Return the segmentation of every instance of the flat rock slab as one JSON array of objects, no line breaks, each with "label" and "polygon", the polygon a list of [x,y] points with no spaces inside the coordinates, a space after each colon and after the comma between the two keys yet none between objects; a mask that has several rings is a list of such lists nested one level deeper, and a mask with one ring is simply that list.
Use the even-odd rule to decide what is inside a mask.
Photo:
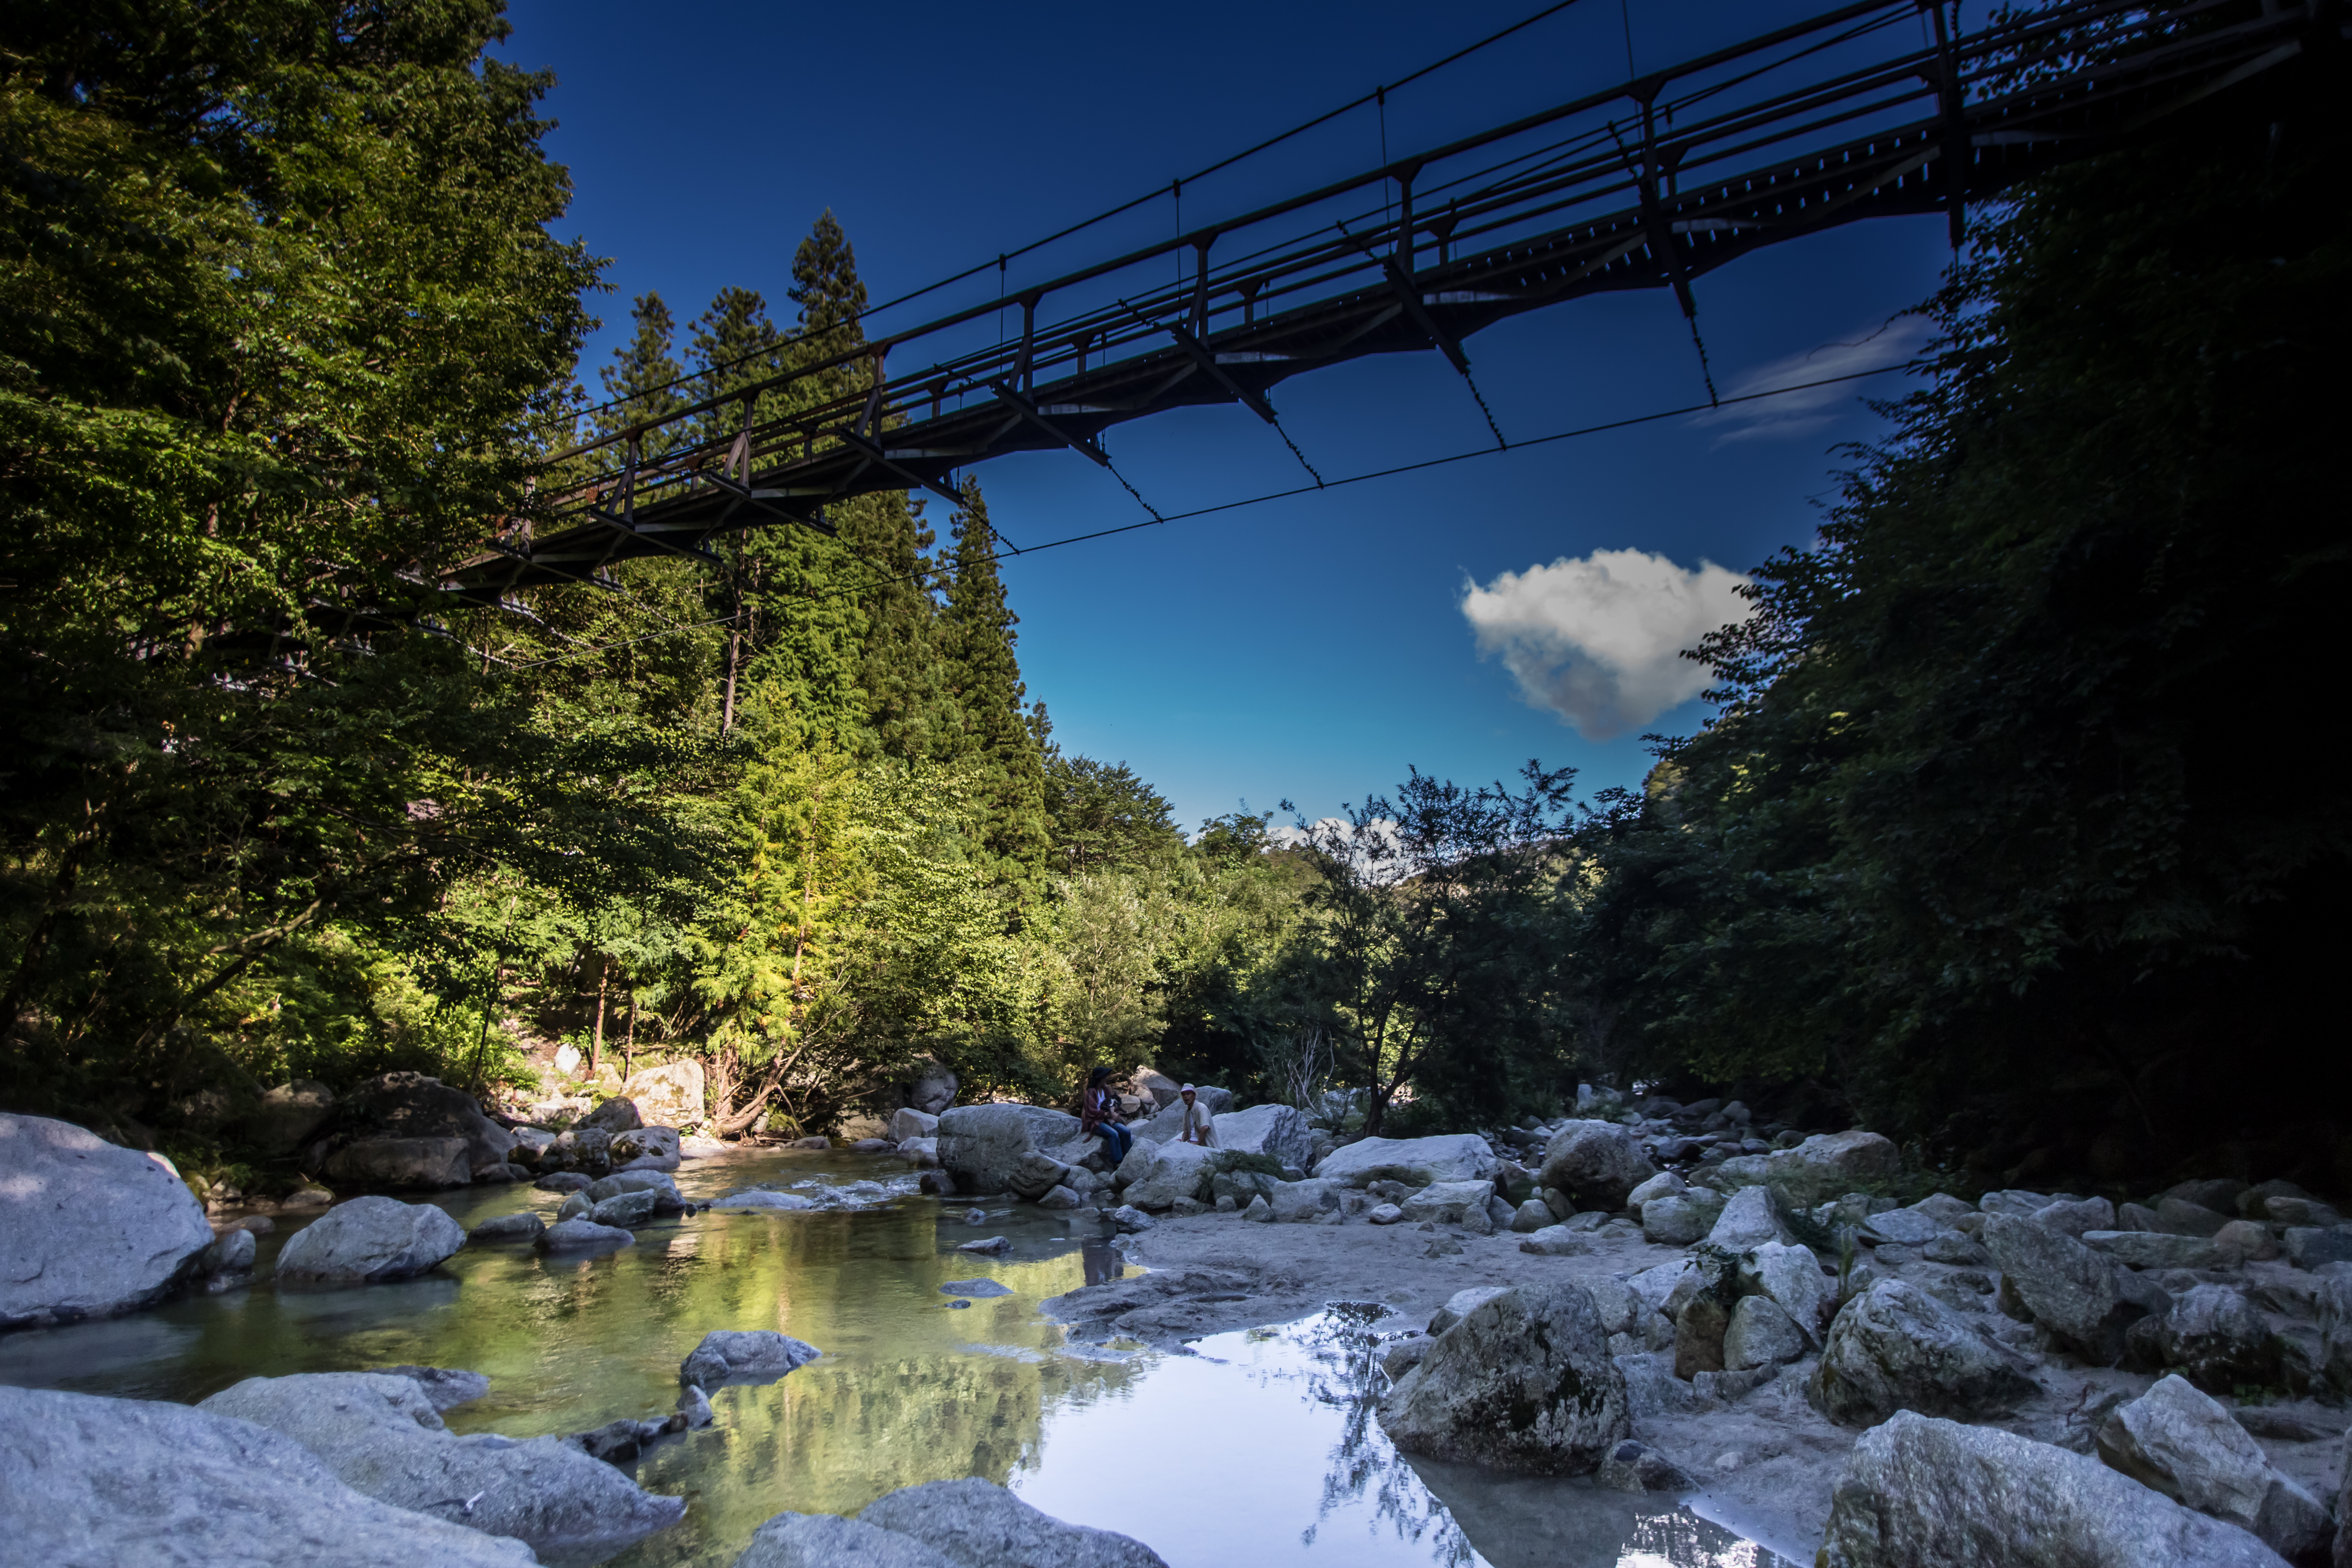
[{"label": "flat rock slab", "polygon": [[677,1521],[684,1513],[685,1500],[646,1493],[618,1470],[551,1436],[518,1441],[488,1433],[461,1437],[446,1431],[426,1392],[409,1377],[343,1372],[248,1379],[203,1402],[197,1409],[264,1426],[303,1445],[352,1489],[377,1500],[436,1518],[461,1513],[465,1524],[490,1535],[514,1537],[540,1552],[570,1556],[611,1554]]},{"label": "flat rock slab", "polygon": [[1056,1521],[986,1480],[972,1479],[934,1482],[890,1493],[866,1507],[859,1521],[916,1542],[963,1568],[1168,1568],[1163,1558],[1130,1537]]},{"label": "flat rock slab", "polygon": [[536,1245],[541,1250],[551,1253],[608,1250],[634,1245],[635,1237],[628,1230],[596,1224],[587,1219],[570,1219],[551,1226],[537,1238]]},{"label": "flat rock slab", "polygon": [[709,1206],[716,1213],[775,1213],[814,1210],[820,1206],[814,1201],[801,1194],[757,1189],[731,1193],[713,1201]]},{"label": "flat rock slab", "polygon": [[180,1405],[0,1386],[0,1493],[6,1495],[7,1562],[54,1564],[141,1564],[144,1568],[237,1568],[278,1563],[321,1568],[525,1568],[538,1561],[529,1546],[371,1498],[354,1489],[306,1447],[273,1429]]},{"label": "flat rock slab", "polygon": [[947,1282],[939,1288],[942,1293],[970,1299],[987,1299],[1009,1296],[1014,1293],[1010,1288],[992,1279],[979,1278]]},{"label": "flat rock slab", "polygon": [[5,1224],[0,1224],[0,1328],[108,1316],[152,1304],[168,1295],[214,1238],[202,1206],[169,1166],[153,1157],[109,1143],[79,1127],[52,1119],[0,1113],[0,1196],[7,1203]]}]

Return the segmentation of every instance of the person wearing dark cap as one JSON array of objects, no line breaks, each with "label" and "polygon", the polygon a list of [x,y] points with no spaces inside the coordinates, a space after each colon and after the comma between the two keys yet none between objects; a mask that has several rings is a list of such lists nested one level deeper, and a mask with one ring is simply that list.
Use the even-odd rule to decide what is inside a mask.
[{"label": "person wearing dark cap", "polygon": [[1092,1068],[1080,1098],[1081,1135],[1095,1135],[1102,1140],[1106,1155],[1114,1169],[1123,1161],[1133,1144],[1133,1133],[1123,1121],[1117,1098],[1107,1086],[1112,1070],[1105,1065]]}]

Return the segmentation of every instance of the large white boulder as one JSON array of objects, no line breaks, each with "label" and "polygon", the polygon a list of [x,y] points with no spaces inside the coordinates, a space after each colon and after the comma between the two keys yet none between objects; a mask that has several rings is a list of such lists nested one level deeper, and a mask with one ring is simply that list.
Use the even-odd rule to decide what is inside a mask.
[{"label": "large white boulder", "polygon": [[1336,1149],[1315,1167],[1311,1174],[1361,1189],[1376,1180],[1392,1180],[1416,1189],[1439,1182],[1481,1180],[1492,1183],[1500,1164],[1486,1139],[1476,1134],[1452,1134],[1404,1140],[1369,1137]]},{"label": "large white boulder", "polygon": [[701,1063],[691,1058],[686,1058],[633,1073],[622,1087],[621,1095],[634,1102],[642,1122],[681,1129],[698,1125],[706,1120],[706,1077]]},{"label": "large white boulder", "polygon": [[1769,1185],[1791,1208],[1809,1209],[1849,1193],[1899,1175],[1902,1162],[1898,1148],[1883,1135],[1855,1129],[1843,1133],[1813,1135],[1793,1148],[1764,1155],[1740,1156],[1720,1163],[1716,1176],[1726,1184]]},{"label": "large white boulder", "polygon": [[2069,1236],[2025,1218],[1995,1213],[1988,1217],[1981,1239],[2003,1272],[2003,1292],[2019,1301],[2032,1318],[2084,1355],[2103,1364],[2112,1364],[2122,1352],[2125,1331],[2150,1310],[2147,1301],[2126,1287],[2137,1285],[2116,1262]]},{"label": "large white boulder", "polygon": [[1763,1187],[1747,1187],[1732,1194],[1707,1234],[1708,1242],[1736,1255],[1769,1243],[1786,1243],[1793,1239],[1777,1212],[1770,1191]]},{"label": "large white boulder", "polygon": [[1127,1205],[1148,1211],[1165,1210],[1182,1198],[1202,1199],[1212,1177],[1223,1166],[1219,1151],[1210,1147],[1179,1142],[1156,1143],[1139,1142],[1120,1166],[1117,1176],[1126,1182],[1123,1196]]},{"label": "large white boulder", "polygon": [[825,1514],[804,1514],[788,1511],[775,1515],[763,1523],[734,1564],[734,1568],[959,1568],[962,1566],[917,1540],[860,1521]]},{"label": "large white boulder", "polygon": [[1613,1210],[1625,1206],[1632,1193],[1659,1174],[1629,1129],[1606,1121],[1570,1121],[1561,1125],[1545,1149],[1538,1185],[1569,1193],[1580,1207]]},{"label": "large white boulder", "polygon": [[914,1139],[932,1138],[937,1134],[939,1117],[908,1106],[893,1112],[888,1123],[887,1135],[896,1142],[902,1142]]},{"label": "large white boulder", "polygon": [[1233,1152],[1263,1153],[1276,1160],[1283,1166],[1303,1171],[1312,1163],[1312,1131],[1306,1115],[1291,1106],[1267,1103],[1241,1111],[1215,1115],[1214,1132],[1217,1146]]},{"label": "large white boulder", "polygon": [[2284,1559],[2242,1529],[2189,1510],[2089,1458],[1990,1427],[1968,1426],[1906,1410],[1859,1438],[1833,1493],[1831,1517],[1818,1560],[1821,1568],[2151,1568],[2157,1564],[2195,1564],[2199,1568],[2284,1568]]},{"label": "large white boulder", "polygon": [[119,1147],[79,1127],[47,1118],[0,1113],[0,1329],[112,1315],[163,1300],[185,1276],[215,1238],[201,1205],[170,1167],[156,1157]]},{"label": "large white boulder", "polygon": [[1436,1182],[1407,1196],[1401,1205],[1405,1220],[1415,1223],[1429,1221],[1460,1225],[1473,1210],[1484,1216],[1487,1201],[1494,1195],[1492,1183],[1477,1181]]},{"label": "large white boulder", "polygon": [[677,1521],[684,1513],[684,1499],[647,1494],[618,1468],[549,1436],[520,1442],[488,1433],[461,1437],[448,1432],[426,1392],[409,1377],[362,1373],[325,1373],[246,1380],[202,1402],[197,1409],[270,1428],[304,1446],[354,1490],[389,1505],[461,1521],[489,1535],[516,1538],[541,1553],[607,1555]]},{"label": "large white boulder", "polygon": [[1396,1447],[1405,1452],[1505,1470],[1548,1475],[1588,1475],[1632,1429],[1623,1375],[1611,1357],[1598,1307],[1590,1293],[1573,1282],[1518,1286],[1477,1305],[1439,1336],[1423,1361],[1393,1386],[1380,1405],[1380,1420]]},{"label": "large white boulder", "polygon": [[2259,1444],[2218,1404],[2176,1373],[2159,1380],[2145,1395],[2116,1410],[2096,1436],[2097,1455],[2108,1465],[2183,1504],[2250,1531],[2284,1556],[2297,1559],[2326,1544],[2332,1531],[2327,1508],[2300,1486],[2273,1470]]},{"label": "large white boulder", "polygon": [[278,1278],[331,1280],[382,1280],[401,1279],[431,1269],[463,1247],[466,1233],[446,1211],[431,1205],[413,1205],[385,1196],[363,1196],[338,1205],[288,1239],[278,1255],[276,1267]]},{"label": "large white boulder", "polygon": [[182,1405],[0,1386],[0,1497],[5,1497],[4,1561],[13,1564],[139,1564],[154,1568],[257,1568],[260,1564],[299,1563],[305,1568],[526,1568],[539,1561],[527,1545],[446,1521],[453,1507],[425,1512],[383,1503],[352,1489],[306,1446],[267,1427]]},{"label": "large white boulder", "polygon": [[938,1127],[938,1154],[941,1166],[954,1178],[961,1192],[981,1194],[1008,1192],[1026,1154],[1070,1141],[1079,1131],[1077,1117],[1045,1107],[1008,1103],[953,1107],[940,1115]]},{"label": "large white boulder", "polygon": [[1836,1291],[1810,1248],[1799,1244],[1766,1243],[1740,1258],[1736,1276],[1737,1288],[1742,1295],[1759,1295],[1769,1299],[1789,1316],[1811,1343],[1818,1344],[1834,1308]]},{"label": "large white boulder", "polygon": [[2039,1391],[2026,1364],[2016,1353],[1979,1331],[1967,1318],[1916,1287],[1896,1279],[1881,1280],[1846,1304],[1832,1325],[1807,1391],[1811,1403],[1832,1420],[1849,1424],[1875,1423],[1903,1408],[1937,1415],[1982,1415],[2006,1411]]}]

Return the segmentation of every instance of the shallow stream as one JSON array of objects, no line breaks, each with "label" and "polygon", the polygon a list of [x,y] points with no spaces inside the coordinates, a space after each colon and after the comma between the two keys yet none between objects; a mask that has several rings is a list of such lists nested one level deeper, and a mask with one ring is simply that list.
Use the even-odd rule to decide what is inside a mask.
[{"label": "shallow stream", "polygon": [[[1050,1515],[1139,1537],[1176,1568],[1292,1564],[1306,1568],[1785,1568],[1785,1561],[1689,1510],[1602,1490],[1587,1481],[1508,1479],[1401,1458],[1372,1418],[1378,1334],[1410,1326],[1376,1305],[1337,1305],[1300,1322],[1204,1338],[1182,1353],[1067,1344],[1038,1303],[1128,1268],[1094,1223],[997,1203],[975,1226],[963,1202],[917,1197],[869,1184],[905,1173],[898,1162],[841,1153],[786,1153],[688,1162],[677,1180],[690,1201],[758,1183],[864,1205],[762,1215],[698,1215],[645,1226],[634,1246],[595,1258],[545,1258],[520,1245],[468,1247],[430,1277],[397,1283],[299,1291],[270,1283],[273,1256],[299,1221],[285,1215],[261,1242],[256,1285],[110,1321],[0,1336],[0,1383],[194,1402],[248,1376],[416,1363],[475,1370],[492,1379],[487,1397],[446,1413],[451,1428],[527,1437],[666,1415],[677,1401],[678,1363],[710,1329],[777,1329],[820,1347],[824,1356],[773,1384],[713,1390],[714,1426],[662,1439],[635,1468],[642,1486],[690,1500],[684,1523],[612,1560],[612,1568],[730,1564],[760,1523],[782,1510],[852,1514],[890,1489],[930,1480],[977,1475],[1005,1485]],[[551,1217],[561,1197],[525,1187],[488,1187],[434,1198],[465,1225],[528,1206]],[[1011,1294],[962,1303],[940,1287],[973,1277],[998,1280]],[[1011,1251],[983,1258],[952,1250],[960,1241],[1006,1235]]]}]

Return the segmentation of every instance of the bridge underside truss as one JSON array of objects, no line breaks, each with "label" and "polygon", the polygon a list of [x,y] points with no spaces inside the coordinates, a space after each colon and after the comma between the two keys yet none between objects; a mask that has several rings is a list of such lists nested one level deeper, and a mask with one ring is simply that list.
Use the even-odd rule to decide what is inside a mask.
[{"label": "bridge underside truss", "polygon": [[[495,605],[535,584],[602,581],[613,563],[657,554],[711,560],[720,535],[782,523],[830,531],[829,505],[877,490],[918,491],[954,501],[959,472],[1005,453],[1066,449],[1108,467],[1102,434],[1116,425],[1185,405],[1237,404],[1274,424],[1273,391],[1291,376],[1368,354],[1438,352],[1468,375],[1467,341],[1504,319],[1604,291],[1669,289],[1693,311],[1692,281],[1756,249],[1871,217],[1946,212],[1957,245],[1965,208],[2035,174],[2126,142],[2141,129],[2220,93],[2276,80],[2292,61],[2333,47],[2342,29],[2335,6],[2219,0],[2162,7],[2073,0],[1979,34],[1946,37],[1940,11],[1897,0],[1855,5],[1686,64],[893,336],[566,453],[549,470],[589,475],[543,490],[530,516],[502,520],[495,544],[439,579],[443,605]],[[1021,313],[1019,339],[950,350],[1012,310]]]}]

